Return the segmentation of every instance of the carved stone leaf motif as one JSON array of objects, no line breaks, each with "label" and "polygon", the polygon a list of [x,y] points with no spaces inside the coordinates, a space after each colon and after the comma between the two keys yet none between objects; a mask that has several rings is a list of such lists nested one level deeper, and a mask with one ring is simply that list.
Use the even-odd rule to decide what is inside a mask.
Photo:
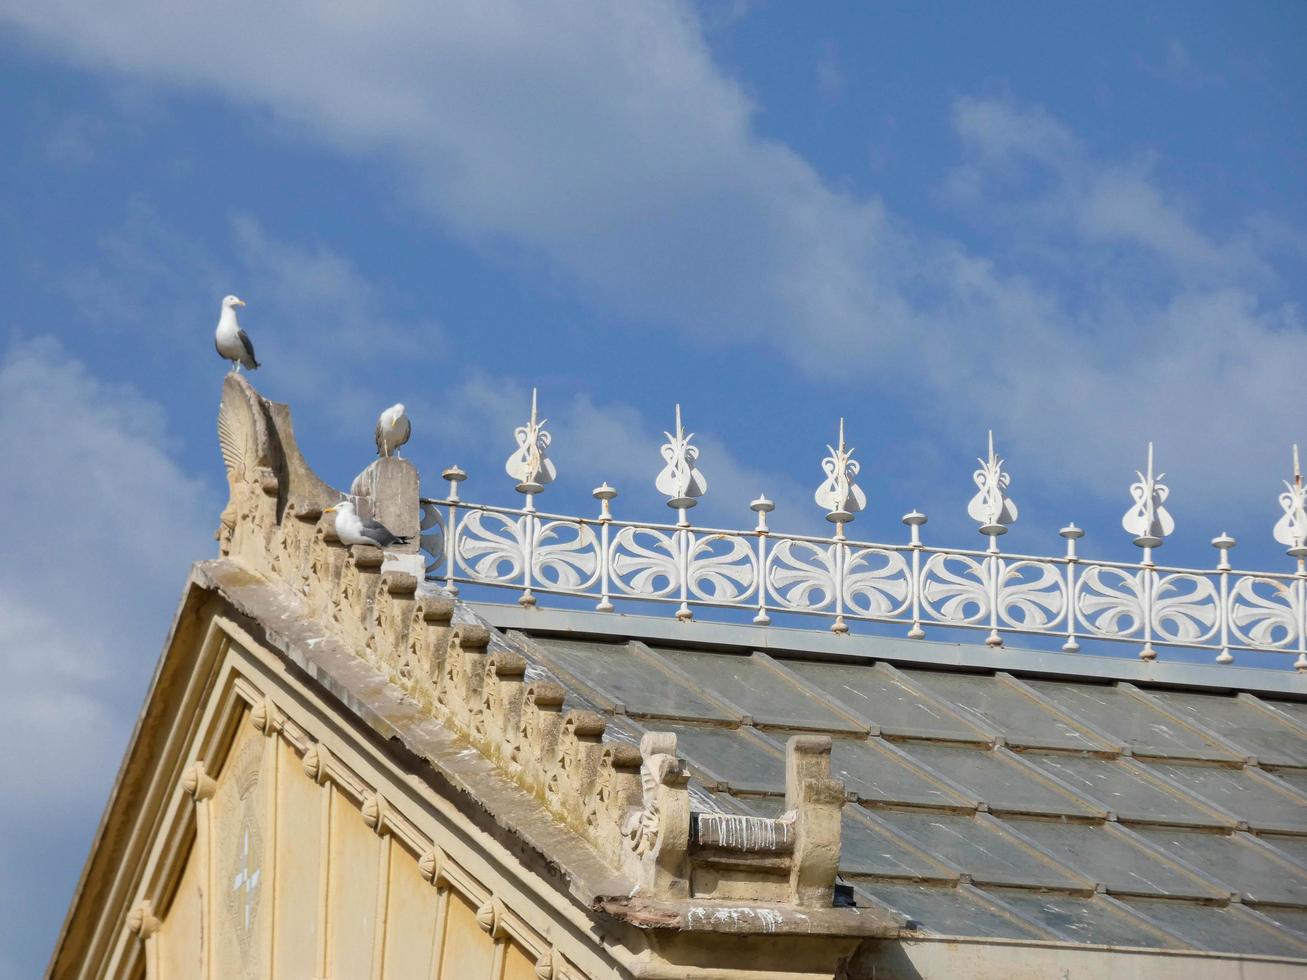
[{"label": "carved stone leaf motif", "polygon": [[650,528],[624,527],[617,533],[610,548],[610,564],[614,583],[620,591],[629,594],[658,597],[671,595],[678,590],[680,577],[677,561],[678,549],[677,532],[665,532]]},{"label": "carved stone leaf motif", "polygon": [[1285,648],[1297,643],[1301,612],[1294,583],[1290,581],[1265,576],[1247,575],[1235,579],[1231,591],[1231,627],[1233,632],[1243,643],[1266,648]]},{"label": "carved stone leaf motif", "polygon": [[646,733],[642,740],[643,759],[640,770],[643,804],[641,808],[631,810],[625,817],[622,830],[634,852],[640,856],[656,849],[661,831],[661,816],[658,801],[658,787],[664,783],[673,782],[682,774],[680,760],[675,754],[675,735],[668,733]]}]

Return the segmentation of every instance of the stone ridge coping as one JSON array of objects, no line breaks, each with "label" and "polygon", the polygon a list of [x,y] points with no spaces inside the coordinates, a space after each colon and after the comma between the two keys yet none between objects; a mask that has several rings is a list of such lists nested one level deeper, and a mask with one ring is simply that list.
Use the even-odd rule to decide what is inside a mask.
[{"label": "stone ridge coping", "polygon": [[1078,681],[1122,681],[1140,684],[1281,696],[1290,699],[1307,699],[1307,676],[1294,671],[1184,662],[1159,658],[1150,662],[1132,658],[989,647],[957,642],[917,640],[870,634],[835,634],[785,627],[675,619],[616,612],[602,612],[463,601],[463,605],[497,628],[596,640],[642,640],[713,649],[757,650],[809,659],[866,660],[945,667],[963,671],[992,670]]},{"label": "stone ridge coping", "polygon": [[470,802],[472,811],[481,810],[501,829],[527,845],[545,864],[558,868],[566,878],[569,892],[586,908],[609,914],[641,929],[887,938],[903,935],[903,919],[881,910],[845,908],[816,909],[737,901],[657,900],[634,896],[634,882],[602,862],[579,835],[556,822],[533,797],[499,773],[493,762],[434,718],[343,643],[331,629],[306,616],[302,600],[287,586],[270,581],[227,558],[196,563],[190,579],[199,588],[215,592],[260,628],[269,647],[297,667],[385,740],[395,740],[422,759],[447,787]]}]

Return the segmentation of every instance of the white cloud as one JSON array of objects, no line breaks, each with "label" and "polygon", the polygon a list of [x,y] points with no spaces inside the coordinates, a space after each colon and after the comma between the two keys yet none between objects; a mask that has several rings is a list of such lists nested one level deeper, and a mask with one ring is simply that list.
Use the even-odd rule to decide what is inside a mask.
[{"label": "white cloud", "polygon": [[[6,471],[5,561],[0,567],[0,672],[6,678],[0,697],[0,739],[13,748],[0,760],[0,779],[20,802],[0,814],[0,863],[16,872],[0,876],[4,907],[26,910],[31,879],[43,873],[28,858],[36,854],[65,893],[51,896],[52,903],[66,901],[88,844],[87,834],[104,803],[191,560],[213,553],[212,529],[219,506],[198,482],[184,475],[161,446],[169,439],[159,408],[130,389],[103,384],[51,340],[37,339],[12,345],[0,361],[0,457],[13,464]],[[51,931],[57,919],[46,911],[40,916],[9,916],[0,927],[0,948],[31,949],[34,943],[17,938],[31,928]]]},{"label": "white cloud", "polygon": [[[1297,311],[1258,298],[1275,273],[1257,217],[1229,235],[1204,228],[1196,206],[1171,192],[1154,159],[1097,160],[1067,126],[1041,109],[993,99],[959,99],[953,118],[967,156],[951,184],[954,200],[978,209],[999,244],[983,254],[916,233],[888,213],[878,199],[834,188],[790,148],[755,133],[751,101],[712,61],[697,17],[687,5],[412,4],[379,17],[351,7],[300,4],[203,7],[135,2],[90,8],[69,0],[10,5],[8,16],[41,43],[84,62],[269,108],[278,120],[345,152],[379,157],[404,178],[396,186],[470,241],[521,250],[613,315],[685,331],[697,342],[775,350],[823,384],[855,365],[848,383],[869,383],[951,439],[972,444],[989,423],[1001,428],[1014,456],[1052,493],[1119,492],[1125,460],[1151,434],[1174,455],[1195,499],[1252,498],[1249,465],[1262,475],[1298,426],[1293,397],[1256,386],[1287,384],[1285,365],[1307,352]],[[300,253],[296,268],[320,282],[317,258]],[[1196,433],[1217,433],[1230,441],[1218,447]]]}]

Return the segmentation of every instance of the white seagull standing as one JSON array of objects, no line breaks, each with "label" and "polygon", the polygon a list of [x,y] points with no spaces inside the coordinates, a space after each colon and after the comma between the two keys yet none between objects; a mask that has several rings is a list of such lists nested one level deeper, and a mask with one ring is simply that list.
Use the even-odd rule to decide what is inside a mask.
[{"label": "white seagull standing", "polygon": [[352,501],[346,500],[325,509],[324,513],[335,513],[335,531],[341,542],[347,545],[367,545],[384,549],[396,544],[407,544],[410,538],[397,536],[378,521],[361,518],[357,513]]},{"label": "white seagull standing", "polygon": [[247,334],[241,329],[237,319],[236,307],[245,307],[245,302],[233,295],[227,295],[222,302],[222,309],[215,333],[215,346],[220,356],[232,362],[234,371],[239,372],[241,365],[250,370],[256,369],[260,366],[255,357],[254,348]]},{"label": "white seagull standing", "polygon": [[397,457],[402,458],[398,451],[410,438],[411,424],[405,413],[405,405],[398,403],[382,412],[378,420],[375,433],[377,452],[379,456],[387,457],[394,453]]}]

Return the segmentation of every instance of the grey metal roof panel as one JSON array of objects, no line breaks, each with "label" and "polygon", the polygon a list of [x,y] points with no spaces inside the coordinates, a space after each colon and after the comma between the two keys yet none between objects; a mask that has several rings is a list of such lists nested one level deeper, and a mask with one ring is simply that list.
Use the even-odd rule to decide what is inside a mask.
[{"label": "grey metal roof panel", "polygon": [[1255,768],[1233,768],[1218,766],[1153,762],[1150,768],[1182,786],[1194,795],[1239,816],[1255,829],[1276,829],[1307,833],[1307,800],[1291,789],[1263,775]]},{"label": "grey metal roof panel", "polygon": [[1293,789],[1303,794],[1307,794],[1307,770],[1297,770],[1279,769],[1270,774],[1276,779],[1283,782]]},{"label": "grey metal roof panel", "polygon": [[810,693],[767,662],[766,658],[745,654],[718,653],[659,647],[650,649],[652,653],[686,674],[703,689],[740,707],[759,724],[833,731],[854,731],[858,728],[818,696]]},{"label": "grey metal roof panel", "polygon": [[1307,701],[1286,701],[1275,699],[1259,698],[1263,703],[1268,705],[1277,711],[1283,713],[1302,728],[1307,729]]},{"label": "grey metal roof panel", "polygon": [[702,718],[709,720],[738,720],[719,705],[706,699],[627,643],[607,643],[551,638],[534,638],[535,644],[543,650],[552,666],[571,675],[584,685],[592,688],[612,704],[620,703],[629,714],[662,717]]},{"label": "grey metal roof panel", "polygon": [[707,782],[727,784],[737,788],[757,788],[784,793],[784,756],[746,730],[665,722],[661,720],[651,724],[658,730],[676,733],[678,754],[685,758],[691,769]]},{"label": "grey metal roof panel", "polygon": [[908,742],[900,746],[908,755],[966,789],[988,805],[991,810],[1083,816],[1105,816],[1104,810],[1056,784],[1039,770],[1025,765],[1014,755],[1001,749],[993,750],[940,743]]},{"label": "grey metal roof panel", "polygon": [[[896,879],[929,880],[940,882],[956,882],[959,872],[878,822],[871,820],[857,803],[849,803],[844,807],[842,825],[842,847],[839,867],[842,875],[850,877],[863,876],[879,876]],[[756,815],[777,818],[784,811],[784,799],[778,796],[736,798],[735,802]]]},{"label": "grey metal roof panel", "polygon": [[872,820],[855,804],[846,804],[844,811],[840,873],[847,876],[874,875],[897,878],[956,881],[960,873],[937,854],[895,833],[889,828]]},{"label": "grey metal roof panel", "polygon": [[[708,651],[650,635],[656,649],[622,639],[539,638],[529,634],[518,639],[541,648],[533,661],[558,674],[576,704],[594,704],[609,717],[608,738],[635,742],[645,729],[674,731],[690,772],[694,808],[778,816],[783,809],[785,730],[827,730],[834,736],[832,770],[861,802],[845,804],[840,871],[862,892],[912,918],[934,935],[1059,938],[1124,945],[1184,945],[1215,950],[1297,955],[1295,932],[1307,943],[1307,735],[1305,706],[1280,698],[1265,705],[1253,698],[1105,685],[1082,679],[1036,678],[805,658],[801,652],[758,654],[746,646]],[[1224,907],[1229,893],[1238,892],[1249,907]],[[1232,830],[1239,820],[1257,830],[1257,836]],[[1240,765],[1251,754],[1270,770]],[[1112,894],[1085,898],[1097,884]],[[1111,811],[1122,823],[1094,819]]]},{"label": "grey metal roof panel", "polygon": [[987,743],[989,734],[964,718],[955,710],[911,686],[895,671],[885,665],[793,660],[783,660],[783,664],[806,682],[840,703],[857,717],[864,719],[885,734],[913,735]]},{"label": "grey metal roof panel", "polygon": [[1216,905],[1160,899],[1131,898],[1125,904],[1196,948],[1217,952],[1307,957],[1307,943],[1238,904]]},{"label": "grey metal roof panel", "polygon": [[1157,778],[1140,764],[1124,759],[1062,753],[1026,752],[1021,755],[1024,760],[1042,769],[1114,813],[1123,821],[1194,825],[1233,828],[1237,822],[1233,815],[1222,814]]},{"label": "grey metal roof panel", "polygon": [[1001,823],[984,815],[967,816],[939,811],[920,811],[885,808],[874,811],[871,816],[933,855],[937,856],[972,877],[976,882],[1021,884],[1037,887],[1077,889],[1089,886],[1092,882],[1070,872],[1048,857],[1005,831]]},{"label": "grey metal roof panel", "polygon": [[1136,755],[1237,761],[1240,756],[1214,738],[1193,727],[1177,721],[1152,705],[1147,699],[1136,696],[1129,688],[1113,685],[1027,679],[1025,683],[1042,695],[1064,707],[1128,746]]},{"label": "grey metal roof panel", "polygon": [[913,766],[910,759],[895,751],[881,738],[859,740],[835,739],[832,746],[832,775],[844,781],[846,788],[866,800],[975,809],[977,800],[959,793],[942,781]]},{"label": "grey metal roof panel", "polygon": [[1073,723],[1042,703],[1027,690],[998,676],[909,669],[900,672],[909,682],[946,701],[961,714],[1003,734],[1010,744],[1067,749],[1110,751],[1116,747]]},{"label": "grey metal roof panel", "polygon": [[1292,864],[1247,834],[1235,833],[1228,835],[1194,830],[1139,828],[1136,832],[1161,848],[1201,870],[1205,874],[1242,895],[1245,901],[1307,906],[1307,871]]},{"label": "grey metal roof panel", "polygon": [[1050,939],[1051,933],[1023,920],[984,898],[982,892],[965,886],[879,882],[857,882],[855,889],[910,919],[909,925],[939,936],[978,936],[1020,939]]},{"label": "grey metal roof panel", "polygon": [[1257,906],[1255,910],[1261,915],[1267,918],[1296,937],[1307,939],[1307,909],[1289,908],[1270,906]]},{"label": "grey metal roof panel", "polygon": [[1184,943],[1130,915],[1114,903],[1099,897],[1088,898],[1065,895],[1044,895],[1006,890],[992,890],[991,894],[1016,911],[1042,925],[1065,939],[1076,942],[1129,947],[1174,948],[1182,947]]},{"label": "grey metal roof panel", "polygon": [[1238,697],[1204,693],[1159,691],[1150,693],[1166,709],[1226,739],[1235,747],[1253,753],[1262,764],[1307,767],[1307,738],[1294,726],[1261,709],[1253,702]]},{"label": "grey metal roof panel", "polygon": [[1041,846],[1066,866],[1088,876],[1093,883],[1105,885],[1111,891],[1123,894],[1209,898],[1221,897],[1229,893],[1144,846],[1127,831],[1112,824],[1088,824],[1065,821],[1010,818],[1006,822],[1011,828]]},{"label": "grey metal roof panel", "polygon": [[1258,834],[1259,839],[1272,846],[1276,851],[1292,860],[1305,869],[1307,869],[1307,836],[1269,833]]}]

